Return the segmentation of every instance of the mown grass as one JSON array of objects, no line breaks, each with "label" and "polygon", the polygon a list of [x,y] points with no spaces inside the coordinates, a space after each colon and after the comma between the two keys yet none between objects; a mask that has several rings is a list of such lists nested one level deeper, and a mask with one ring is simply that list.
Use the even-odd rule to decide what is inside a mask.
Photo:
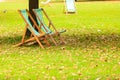
[{"label": "mown grass", "polygon": [[67,14],[69,15],[63,14],[64,3],[51,3],[52,7],[46,6],[42,6],[47,12],[49,16],[52,20],[54,24],[57,28],[58,30],[62,29],[62,28],[67,30],[67,32],[63,34],[62,35],[66,43],[65,45],[46,47],[46,49],[42,49],[37,45],[26,46],[18,47],[13,47],[13,45],[19,42],[20,42],[24,28],[25,25],[23,21],[17,11],[17,9],[22,9],[27,8],[27,3],[14,3],[8,2],[4,3],[0,3],[0,79],[3,80],[29,80],[27,79],[36,80],[80,80],[115,80],[119,80],[120,78],[120,56],[120,22],[120,8],[120,2],[84,2],[76,3],[77,10],[77,14]]}]

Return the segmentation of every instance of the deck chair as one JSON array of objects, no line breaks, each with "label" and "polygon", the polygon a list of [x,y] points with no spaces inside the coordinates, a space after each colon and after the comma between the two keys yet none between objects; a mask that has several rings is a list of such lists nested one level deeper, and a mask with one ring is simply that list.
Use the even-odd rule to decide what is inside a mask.
[{"label": "deck chair", "polygon": [[75,13],[76,11],[75,4],[75,0],[66,0],[64,1],[65,3],[65,13]]},{"label": "deck chair", "polygon": [[[39,26],[41,26],[41,28],[47,35],[48,33],[48,35],[54,43],[55,45],[59,45],[58,44],[53,37],[55,36],[53,35],[57,35],[61,42],[62,43],[64,44],[65,43],[63,39],[60,35],[62,33],[67,31],[65,30],[57,31],[57,30],[50,19],[49,18],[47,14],[46,13],[43,8],[39,8],[41,9],[33,9],[33,11],[37,18]],[[48,21],[48,25],[46,24],[45,19]]]},{"label": "deck chair", "polygon": [[[38,28],[38,27],[37,23],[36,23],[31,15],[27,9],[23,10],[18,10],[18,12],[19,12],[21,16],[24,20],[26,24],[25,30],[23,36],[22,37],[22,41],[14,46],[19,46],[23,44],[28,42],[35,41],[38,43],[41,48],[44,48],[41,42],[42,39],[48,46],[49,44],[47,40],[46,39],[46,35],[45,37],[46,34]],[[25,39],[26,34],[27,30],[27,29],[31,32],[31,36],[27,39]],[[31,23],[29,19],[30,18],[33,23],[33,26]],[[38,30],[35,29],[36,27],[37,29]]]}]

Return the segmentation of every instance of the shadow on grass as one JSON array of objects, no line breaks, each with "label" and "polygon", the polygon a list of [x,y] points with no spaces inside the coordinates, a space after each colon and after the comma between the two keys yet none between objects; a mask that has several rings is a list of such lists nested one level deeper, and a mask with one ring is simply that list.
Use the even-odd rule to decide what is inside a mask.
[{"label": "shadow on grass", "polygon": [[95,48],[99,47],[97,48],[104,47],[113,47],[120,48],[120,34],[80,34],[76,35],[77,34],[73,35],[65,35],[64,37],[67,42],[67,46],[75,47],[78,48],[78,47],[85,48]]},{"label": "shadow on grass", "polygon": [[3,45],[5,44],[12,45],[21,40],[22,37],[20,36],[14,36],[16,37],[10,36],[3,36],[1,37],[0,35],[0,44],[4,44]]},{"label": "shadow on grass", "polygon": [[[72,47],[77,48],[81,48],[79,47],[83,48],[87,48],[90,47],[88,48],[92,47],[91,48],[95,47],[93,48],[100,47],[113,47],[120,48],[120,34],[76,34],[78,35],[74,34],[69,35],[65,34],[66,35],[62,35],[62,36],[66,43],[64,46]],[[22,37],[22,36],[17,35],[15,36],[4,36],[0,37],[0,44],[3,45],[11,45],[11,46],[20,42]],[[36,46],[38,46],[37,44]]]}]

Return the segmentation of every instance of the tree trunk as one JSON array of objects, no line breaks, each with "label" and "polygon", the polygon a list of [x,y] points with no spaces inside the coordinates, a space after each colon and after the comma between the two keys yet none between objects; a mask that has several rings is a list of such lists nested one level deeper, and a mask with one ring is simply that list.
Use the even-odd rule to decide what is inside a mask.
[{"label": "tree trunk", "polygon": [[[39,8],[39,0],[29,0],[29,11],[32,16],[36,22],[36,18],[32,10],[32,9],[36,9]],[[29,29],[27,32],[28,37],[30,34]],[[32,21],[31,23],[33,24]],[[31,20],[30,19],[30,21],[31,21]]]}]

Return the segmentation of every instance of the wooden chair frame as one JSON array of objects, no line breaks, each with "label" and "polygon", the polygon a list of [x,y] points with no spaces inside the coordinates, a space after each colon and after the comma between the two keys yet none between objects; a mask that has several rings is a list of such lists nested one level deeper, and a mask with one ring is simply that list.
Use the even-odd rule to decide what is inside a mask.
[{"label": "wooden chair frame", "polygon": [[[54,38],[52,37],[55,35],[57,35],[59,38],[62,44],[63,43],[64,44],[65,43],[63,39],[60,35],[60,31],[57,31],[57,30],[50,19],[47,14],[43,8],[40,8],[43,13],[47,19],[49,23],[48,26],[50,29],[52,27],[54,30],[55,31],[54,34],[49,33],[48,35],[54,43],[56,45],[58,45]],[[35,10],[34,8],[33,10],[34,14],[35,14],[38,19],[38,20],[40,23],[40,28],[42,25],[45,29],[46,31],[46,28],[44,24]],[[66,31],[66,30],[65,29],[65,31]]]},{"label": "wooden chair frame", "polygon": [[[36,41],[42,49],[43,48],[44,48],[40,40],[42,40],[48,45],[50,45],[46,38],[47,38],[46,34],[42,31],[40,29],[35,21],[27,9],[26,10],[26,14],[28,14],[28,16],[31,20],[33,22],[33,26],[31,27],[36,28],[37,28],[37,29],[39,33],[39,35],[36,35],[33,30],[30,26],[25,18],[22,13],[21,10],[18,10],[19,13],[24,20],[26,24],[25,31],[24,29],[24,34],[23,34],[21,42],[15,45],[15,46],[19,46],[25,43],[32,41]],[[26,33],[28,28],[29,28],[29,32],[30,31],[32,36],[30,36],[30,38],[25,40]]]}]

